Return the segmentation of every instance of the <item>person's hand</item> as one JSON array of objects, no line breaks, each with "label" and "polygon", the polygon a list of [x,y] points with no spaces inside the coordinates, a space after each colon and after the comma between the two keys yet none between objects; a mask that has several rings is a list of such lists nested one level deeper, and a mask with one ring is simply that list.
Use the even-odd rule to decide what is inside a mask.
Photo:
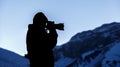
[{"label": "person's hand", "polygon": [[52,30],[50,29],[55,29],[55,25],[54,22],[50,21],[47,23],[47,29]]}]

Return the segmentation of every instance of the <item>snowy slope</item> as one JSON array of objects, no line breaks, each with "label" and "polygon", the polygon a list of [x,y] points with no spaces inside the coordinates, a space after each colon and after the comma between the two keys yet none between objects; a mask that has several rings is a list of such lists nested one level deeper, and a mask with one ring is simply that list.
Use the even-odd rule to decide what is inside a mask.
[{"label": "snowy slope", "polygon": [[120,67],[120,42],[116,42],[114,45],[116,46],[112,47],[110,51],[106,53],[105,57],[107,57],[103,60],[102,65],[102,67]]},{"label": "snowy slope", "polygon": [[55,61],[55,65],[56,67],[60,65],[62,66],[60,67],[106,67],[104,66],[109,67],[120,67],[120,48],[119,50],[120,44],[120,23],[116,22],[114,22],[107,24],[103,24],[103,25],[92,30],[85,31],[78,33],[71,38],[70,41],[69,41],[61,46],[58,47],[60,48],[55,48],[54,51],[54,55],[56,60]]},{"label": "snowy slope", "polygon": [[0,67],[29,67],[29,60],[25,58],[24,57],[17,54],[11,51],[1,48],[0,49]]}]

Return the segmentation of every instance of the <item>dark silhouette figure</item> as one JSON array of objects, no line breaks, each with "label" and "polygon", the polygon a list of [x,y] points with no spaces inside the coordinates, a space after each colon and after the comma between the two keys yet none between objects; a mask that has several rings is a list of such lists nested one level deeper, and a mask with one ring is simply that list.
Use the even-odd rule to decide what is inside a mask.
[{"label": "dark silhouette figure", "polygon": [[[29,24],[27,34],[26,40],[27,46],[27,52],[28,50],[27,57],[29,58],[30,62],[30,67],[54,67],[54,58],[52,49],[56,46],[57,42],[57,39],[58,35],[56,31],[56,27],[54,23],[55,22],[48,21],[47,17],[41,12],[39,12],[34,16],[33,20],[33,24]],[[61,25],[63,28],[62,24]]]}]

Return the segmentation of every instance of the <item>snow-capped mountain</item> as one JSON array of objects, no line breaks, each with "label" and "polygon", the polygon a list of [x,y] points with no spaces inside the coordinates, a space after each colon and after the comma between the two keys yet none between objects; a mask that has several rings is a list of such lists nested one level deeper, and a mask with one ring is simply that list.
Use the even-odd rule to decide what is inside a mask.
[{"label": "snow-capped mountain", "polygon": [[1,48],[0,49],[0,67],[29,67],[29,60],[24,57],[9,50],[8,50]]},{"label": "snow-capped mountain", "polygon": [[[55,63],[55,67],[120,67],[120,35],[120,23],[116,22],[112,22],[114,23],[106,24],[105,24],[99,27],[92,30],[85,31],[78,33],[71,38],[68,42],[60,46],[56,46],[53,50],[54,51]],[[29,60],[26,58],[9,50],[8,50],[1,48],[0,49],[0,67],[29,67]]]},{"label": "snow-capped mountain", "polygon": [[54,51],[55,61],[55,67],[120,67],[120,54],[119,50],[120,52],[119,46],[120,48],[120,23],[116,22],[113,22],[109,24],[103,24],[102,26],[98,27],[93,30],[84,31],[79,33],[78,33],[71,38],[69,42],[66,43],[61,46],[59,46],[55,47]]}]

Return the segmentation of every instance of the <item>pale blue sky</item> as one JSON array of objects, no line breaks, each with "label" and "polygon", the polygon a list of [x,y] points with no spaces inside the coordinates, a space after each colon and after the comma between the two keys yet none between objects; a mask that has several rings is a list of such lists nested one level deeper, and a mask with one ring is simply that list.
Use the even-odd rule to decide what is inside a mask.
[{"label": "pale blue sky", "polygon": [[120,0],[0,0],[0,38],[0,47],[8,49],[17,53],[21,55],[24,55],[26,52],[26,36],[27,28],[28,24],[32,23],[33,17],[37,12],[44,12],[46,16],[47,16],[49,20],[54,21],[57,23],[64,23],[65,25],[65,31],[58,31],[58,34],[59,36],[57,45],[60,45],[67,42],[73,35],[79,32],[85,31],[86,30],[93,29],[105,23],[109,23],[115,21],[120,22]]}]

